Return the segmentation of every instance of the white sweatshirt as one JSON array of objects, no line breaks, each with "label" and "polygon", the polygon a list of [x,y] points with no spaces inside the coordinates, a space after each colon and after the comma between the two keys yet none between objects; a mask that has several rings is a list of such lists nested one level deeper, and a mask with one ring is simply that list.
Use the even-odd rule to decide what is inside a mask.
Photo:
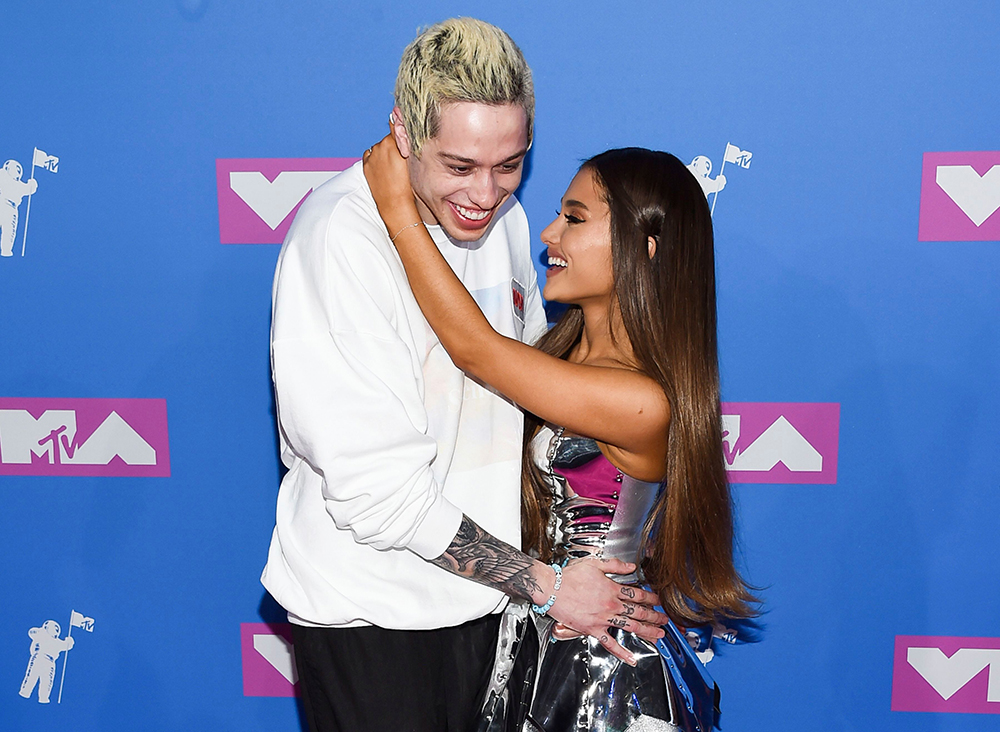
[{"label": "white sweatshirt", "polygon": [[[456,368],[421,314],[358,163],[313,192],[299,210],[279,255],[274,284],[271,349],[282,461],[288,470],[279,490],[275,527],[262,583],[297,624],[344,627],[371,624],[394,629],[424,629],[451,626],[501,610],[505,599],[501,592],[452,574],[426,561],[440,555],[454,538],[463,513],[498,538],[519,547],[519,496],[522,414],[513,404],[465,376]],[[485,236],[475,243],[454,242],[437,226],[427,227],[437,245],[498,332],[533,343],[547,328],[531,257],[526,216],[513,196],[504,205]]]}]

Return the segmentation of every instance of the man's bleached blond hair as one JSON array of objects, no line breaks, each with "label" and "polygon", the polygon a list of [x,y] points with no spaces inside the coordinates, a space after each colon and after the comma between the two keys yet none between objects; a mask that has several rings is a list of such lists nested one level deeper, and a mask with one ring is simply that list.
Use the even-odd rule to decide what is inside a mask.
[{"label": "man's bleached blond hair", "polygon": [[395,87],[395,100],[409,136],[411,152],[419,157],[424,142],[439,132],[441,106],[449,102],[472,102],[493,105],[513,104],[521,106],[526,113],[528,146],[533,137],[534,94],[531,72],[519,48],[504,31],[486,22],[467,17],[448,19],[426,29],[404,50]]}]

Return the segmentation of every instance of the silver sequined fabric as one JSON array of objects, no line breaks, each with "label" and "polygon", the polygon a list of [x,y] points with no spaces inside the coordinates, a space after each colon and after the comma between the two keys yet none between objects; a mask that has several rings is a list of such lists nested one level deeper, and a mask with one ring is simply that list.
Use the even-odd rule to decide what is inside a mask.
[{"label": "silver sequined fabric", "polygon": [[640,715],[624,732],[681,732],[679,727],[669,722],[652,717]]}]

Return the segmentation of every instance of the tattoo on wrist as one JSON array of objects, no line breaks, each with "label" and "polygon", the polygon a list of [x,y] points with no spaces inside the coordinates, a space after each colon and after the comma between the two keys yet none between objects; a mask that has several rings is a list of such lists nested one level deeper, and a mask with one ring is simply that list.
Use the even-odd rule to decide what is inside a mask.
[{"label": "tattoo on wrist", "polygon": [[453,573],[500,590],[510,596],[529,600],[542,590],[532,572],[534,563],[532,559],[508,544],[487,533],[465,515],[451,544],[442,555],[430,562]]}]

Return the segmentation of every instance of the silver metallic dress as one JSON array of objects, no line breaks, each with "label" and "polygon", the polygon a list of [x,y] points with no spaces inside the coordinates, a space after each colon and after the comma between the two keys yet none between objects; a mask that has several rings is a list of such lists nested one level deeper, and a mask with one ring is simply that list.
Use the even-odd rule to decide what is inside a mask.
[{"label": "silver metallic dress", "polygon": [[[637,664],[634,668],[615,658],[593,638],[554,639],[551,621],[544,618],[539,628],[540,646],[536,684],[523,732],[709,732],[718,722],[718,688],[682,633],[672,623],[664,628],[666,637],[654,645],[626,631],[609,629],[621,644],[636,656]],[[617,470],[600,451],[596,442],[590,438],[568,437],[544,427],[533,443],[536,461],[550,479],[557,494],[551,527],[559,560],[594,555],[631,562],[637,561],[641,535],[659,492],[660,485],[636,480]],[[639,583],[638,577],[612,577],[625,584]]]}]

